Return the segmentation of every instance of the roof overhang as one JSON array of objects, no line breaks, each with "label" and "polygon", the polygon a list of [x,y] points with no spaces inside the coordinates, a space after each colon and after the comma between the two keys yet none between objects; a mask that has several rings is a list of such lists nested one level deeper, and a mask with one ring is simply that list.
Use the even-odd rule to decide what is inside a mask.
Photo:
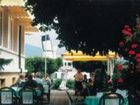
[{"label": "roof overhang", "polygon": [[37,27],[33,27],[31,23],[32,23],[32,18],[30,14],[26,11],[25,12],[24,6],[25,4],[24,0],[1,0],[0,4],[1,8],[7,8],[10,15],[12,17],[16,19],[17,19],[18,23],[24,26],[25,28],[25,33],[35,32],[39,32],[38,28]]},{"label": "roof overhang", "polygon": [[94,56],[92,56],[84,54],[80,51],[76,52],[77,51],[73,51],[71,52],[67,52],[62,55],[63,57],[63,59],[71,61],[106,61],[112,59],[116,59],[117,56],[115,52],[111,52],[111,51],[107,54],[109,55],[104,56],[106,55],[102,56],[98,53]]},{"label": "roof overhang", "polygon": [[1,0],[0,3],[1,6],[24,6],[25,4],[24,0]]}]

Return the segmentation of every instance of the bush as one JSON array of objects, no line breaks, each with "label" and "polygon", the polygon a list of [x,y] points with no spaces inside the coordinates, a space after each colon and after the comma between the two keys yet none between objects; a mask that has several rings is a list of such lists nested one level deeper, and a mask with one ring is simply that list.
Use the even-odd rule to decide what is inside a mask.
[{"label": "bush", "polygon": [[53,88],[56,89],[58,89],[62,81],[62,79],[58,79],[54,80],[53,84]]},{"label": "bush", "polygon": [[75,84],[74,80],[67,80],[66,85],[66,87],[70,89],[74,89],[74,84]]}]

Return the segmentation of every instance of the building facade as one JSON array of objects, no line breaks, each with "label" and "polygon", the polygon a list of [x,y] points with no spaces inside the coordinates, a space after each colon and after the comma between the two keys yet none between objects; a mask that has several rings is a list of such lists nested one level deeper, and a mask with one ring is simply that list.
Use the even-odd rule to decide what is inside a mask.
[{"label": "building facade", "polygon": [[32,32],[37,31],[37,29],[31,26],[31,18],[28,13],[24,10],[23,5],[24,7],[24,2],[21,0],[1,0],[0,3],[0,58],[5,59],[10,59],[12,60],[8,65],[4,66],[4,70],[0,70],[0,87],[9,86],[15,83],[18,78],[19,73],[24,72],[26,72],[25,68],[25,64],[24,45],[24,39],[26,32]]}]

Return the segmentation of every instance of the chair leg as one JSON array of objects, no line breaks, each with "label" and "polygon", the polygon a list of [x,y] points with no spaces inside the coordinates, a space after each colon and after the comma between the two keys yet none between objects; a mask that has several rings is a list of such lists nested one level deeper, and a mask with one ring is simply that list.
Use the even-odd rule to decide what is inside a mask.
[{"label": "chair leg", "polygon": [[46,96],[48,104],[49,102],[50,104],[50,94],[49,93],[47,94],[43,94]]}]

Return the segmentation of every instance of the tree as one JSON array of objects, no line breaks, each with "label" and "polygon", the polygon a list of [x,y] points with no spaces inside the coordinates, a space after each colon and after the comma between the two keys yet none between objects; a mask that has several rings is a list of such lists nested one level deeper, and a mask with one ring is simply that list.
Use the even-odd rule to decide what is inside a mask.
[{"label": "tree", "polygon": [[[37,71],[41,72],[44,72],[45,66],[45,62],[44,58],[39,57],[35,57],[33,58],[26,58],[25,63],[26,66],[25,66],[29,73],[30,72],[39,72]],[[62,60],[60,58],[54,59],[47,58],[47,73],[50,74],[58,70],[58,69],[62,64]]]},{"label": "tree", "polygon": [[121,29],[124,24],[128,24],[132,25],[135,24],[134,20],[135,22],[136,13],[140,13],[140,0],[106,0],[108,1],[102,0],[27,0],[26,5],[26,9],[30,11],[35,17],[33,21],[33,25],[41,24],[39,25],[41,25],[40,29],[46,31],[46,30],[55,29],[58,34],[59,34],[58,38],[60,41],[60,45],[58,46],[65,46],[67,50],[75,49],[76,50],[80,50],[87,54],[94,55],[95,55],[98,50],[101,54],[105,54],[109,52],[107,50],[118,51],[117,44],[116,44],[121,35],[120,32]]},{"label": "tree", "polygon": [[54,59],[47,59],[47,70],[49,74],[50,74],[58,70],[58,66],[56,60]]},{"label": "tree", "polygon": [[44,59],[40,57],[35,57],[31,58],[26,58],[25,62],[25,66],[29,73],[30,72],[35,72],[42,71],[43,73],[44,69]]},{"label": "tree", "polygon": [[58,67],[62,66],[62,59],[61,58],[57,58],[56,61],[56,62],[58,66]]}]

